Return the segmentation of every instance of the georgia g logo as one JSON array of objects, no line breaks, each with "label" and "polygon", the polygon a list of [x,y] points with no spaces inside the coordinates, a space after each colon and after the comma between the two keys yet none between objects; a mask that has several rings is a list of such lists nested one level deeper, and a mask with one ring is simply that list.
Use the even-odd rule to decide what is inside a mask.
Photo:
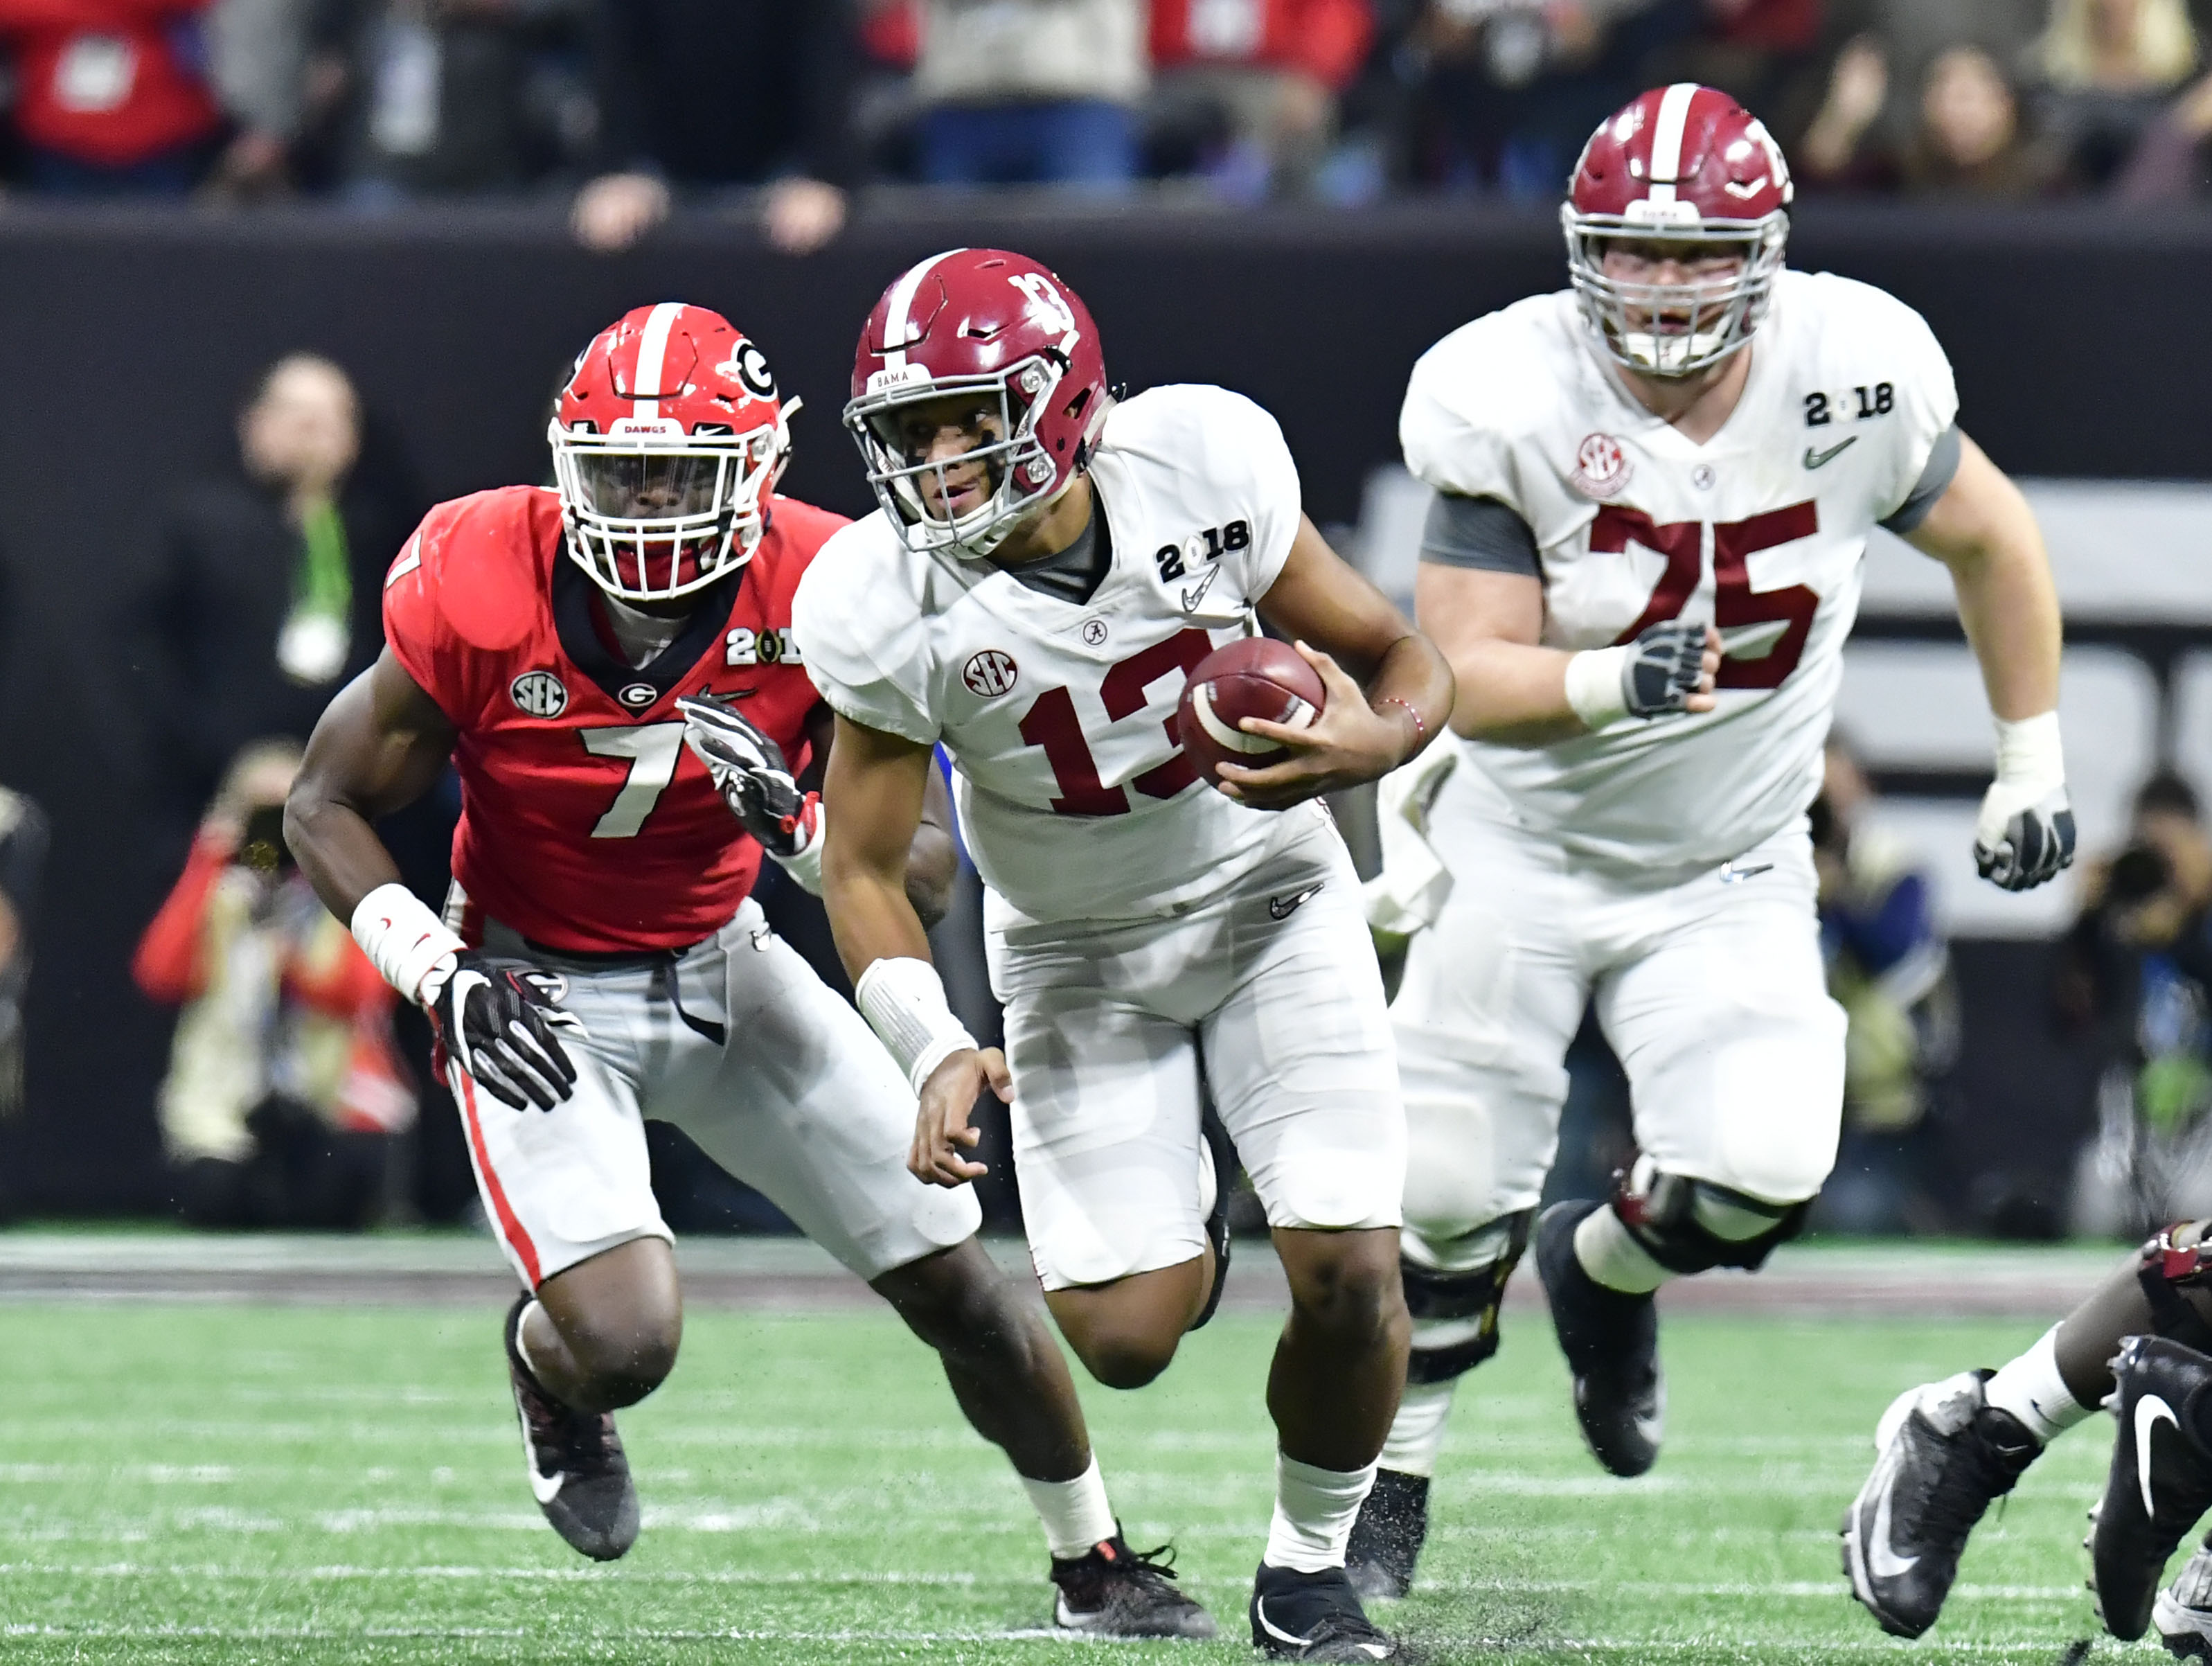
[{"label": "georgia g logo", "polygon": [[775,385],[764,355],[756,344],[743,339],[732,350],[730,357],[714,368],[726,380],[735,380],[753,398],[773,399],[776,394]]}]

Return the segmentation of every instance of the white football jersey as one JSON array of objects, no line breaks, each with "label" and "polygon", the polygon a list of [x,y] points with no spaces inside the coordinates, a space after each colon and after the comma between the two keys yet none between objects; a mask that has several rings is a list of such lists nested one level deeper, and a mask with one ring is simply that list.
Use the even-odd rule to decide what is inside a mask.
[{"label": "white football jersey", "polygon": [[1467,325],[1437,344],[1416,364],[1401,416],[1401,438],[1409,470],[1438,490],[1503,501],[1534,530],[1545,592],[1544,645],[1576,651],[1629,641],[1650,624],[1675,617],[1714,621],[1726,647],[1715,712],[1617,721],[1598,733],[1534,748],[1462,742],[1474,790],[1495,789],[1494,812],[1592,861],[1649,871],[1717,865],[1791,824],[1814,797],[1869,531],[1905,505],[1957,411],[1949,363],[1921,316],[1880,289],[1834,276],[1784,271],[1757,335],[1741,401],[1717,436],[1697,445],[1633,400],[1584,323],[1571,291],[1534,297]]},{"label": "white football jersey", "polygon": [[793,600],[793,630],[807,670],[830,706],[854,722],[947,750],[966,844],[985,882],[1022,914],[1037,921],[1141,918],[1223,887],[1258,856],[1276,820],[1205,787],[1178,745],[1174,714],[1189,671],[1213,648],[1256,631],[1253,607],[1279,575],[1301,520],[1296,468],[1275,420],[1246,398],[1211,386],[1168,386],[1127,400],[1110,412],[1089,471],[1111,541],[1111,567],[1091,599],[1080,604],[1030,588],[987,561],[908,550],[880,511],[834,534],[811,563]]}]

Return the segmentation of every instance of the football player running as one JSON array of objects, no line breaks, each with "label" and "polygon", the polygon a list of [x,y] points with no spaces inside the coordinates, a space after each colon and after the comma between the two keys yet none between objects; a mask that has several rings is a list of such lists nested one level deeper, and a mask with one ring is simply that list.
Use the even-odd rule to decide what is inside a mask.
[{"label": "football player running", "polygon": [[[1346,850],[1316,795],[1376,776],[1419,751],[1446,719],[1452,681],[1437,650],[1331,551],[1301,512],[1297,471],[1273,419],[1243,397],[1212,386],[1165,386],[1120,402],[1108,388],[1097,328],[1075,292],[1032,259],[994,250],[957,250],[922,261],[892,283],[864,325],[847,414],[882,508],[831,539],[799,591],[793,622],[810,673],[838,716],[827,777],[824,901],[863,1010],[921,1094],[911,1169],[940,1187],[960,1188],[979,1173],[969,1112],[987,1088],[1012,1102],[1017,1173],[1034,1262],[1060,1331],[1099,1381],[1132,1389],[1155,1379],[1218,1299],[1228,1238],[1225,1133],[1264,1202],[1293,1299],[1267,1384],[1279,1444],[1276,1506],[1249,1609],[1255,1645],[1272,1657],[1380,1661],[1396,1646],[1369,1623],[1342,1571],[1346,1540],[1401,1386],[1407,1323],[1395,1268],[1404,1130],[1382,992]],[[1255,633],[1255,616],[1302,641],[1328,697],[1310,728],[1244,724],[1295,749],[1291,761],[1224,771],[1228,793],[1207,788],[1178,745],[1173,714],[1190,670],[1218,646]],[[985,883],[991,976],[1006,1008],[1006,1050],[980,1048],[951,1014],[902,875],[937,745],[953,760],[963,830]]]},{"label": "football player running", "polygon": [[[1401,420],[1407,466],[1437,492],[1425,531],[1417,611],[1458,675],[1452,750],[1384,786],[1391,824],[1425,823],[1427,867],[1383,876],[1376,901],[1417,924],[1393,1012],[1410,1132],[1403,1274],[1414,1331],[1408,1386],[1354,1541],[1354,1572],[1371,1591],[1403,1592],[1425,1532],[1427,1497],[1457,1378],[1495,1352],[1499,1295],[1530,1237],[1585,1440],[1607,1470],[1639,1475],[1657,1458],[1664,1407],[1654,1292],[1668,1279],[1719,1267],[1756,1268],[1797,1226],[1833,1163],[1840,1118],[1844,1018],[1824,989],[1807,824],[1871,529],[1884,525],[1948,566],[1996,721],[1996,774],[1976,824],[1979,872],[2008,890],[2040,885],[2069,861],[2074,843],[2057,726],[2060,622],[2040,537],[2020,492],[1958,428],[1951,369],[1924,321],[1886,293],[1845,279],[1784,270],[1790,173],[1765,130],[1722,92],[1681,83],[1644,94],[1601,125],[1578,160],[1563,216],[1571,286],[1484,317],[1443,338],[1414,368]],[[1566,1049],[1590,1000],[1629,1079],[1638,1158],[1610,1198],[1563,1201],[1534,1219],[1558,1140]]]},{"label": "football player running", "polygon": [[[638,1502],[611,1413],[650,1394],[676,1362],[682,1314],[670,1237],[650,1189],[643,1118],[676,1124],[726,1171],[754,1186],[887,1300],[934,1349],[970,1423],[1011,1458],[1046,1527],[1060,1626],[1116,1635],[1212,1635],[1212,1620],[1120,1538],[1066,1365],[1041,1318],[979,1247],[973,1192],[925,1187],[905,1170],[915,1097],[866,1025],[767,924],[750,893],[764,848],[802,886],[817,887],[825,821],[792,775],[822,751],[829,718],[791,651],[790,600],[811,559],[842,520],[773,491],[788,459],[787,415],[760,350],[714,312],[667,302],[630,313],[590,343],[559,395],[549,433],[558,489],[504,488],[440,505],[405,546],[385,581],[386,651],[319,723],[288,809],[288,837],[318,891],[398,991],[432,1014],[487,1213],[525,1288],[507,1317],[504,1341],[533,1494],[562,1537],[590,1558],[621,1557],[638,1533]],[[428,787],[451,757],[464,797],[445,919],[408,894],[372,823]],[[898,879],[935,912],[952,872],[944,816],[915,828]]]}]

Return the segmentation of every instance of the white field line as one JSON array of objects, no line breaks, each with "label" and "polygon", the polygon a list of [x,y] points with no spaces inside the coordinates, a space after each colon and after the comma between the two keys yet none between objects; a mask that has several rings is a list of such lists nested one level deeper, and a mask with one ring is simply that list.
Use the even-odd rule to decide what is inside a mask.
[{"label": "white field line", "polygon": [[[0,1626],[0,1636],[89,1641],[210,1640],[244,1643],[312,1641],[458,1641],[531,1639],[541,1633],[521,1627],[367,1626],[230,1627],[183,1626],[57,1626],[10,1622]],[[1817,1651],[1822,1659],[1868,1657],[1895,1659],[1906,1652],[1903,1646],[1890,1641],[1840,1642],[1827,1637],[1747,1639],[1738,1633],[1661,1639],[1453,1636],[1456,1647],[1486,1649],[1723,1658],[1778,1651]],[[757,1642],[790,1644],[984,1645],[1028,1641],[1117,1646],[1146,1646],[1132,1640],[1100,1639],[1048,1628],[1018,1629],[1001,1632],[851,1629],[807,1631],[625,1628],[616,1632],[562,1635],[566,1643]],[[2017,1656],[2048,1647],[2045,1639],[1950,1640],[1942,1645],[1946,1655]]]},{"label": "white field line", "polygon": [[[645,1584],[783,1587],[900,1586],[966,1588],[1036,1584],[1025,1576],[983,1579],[971,1572],[881,1571],[847,1573],[718,1570],[689,1572],[439,1565],[364,1566],[339,1564],[295,1568],[118,1563],[66,1566],[0,1562],[0,1576],[90,1578],[167,1578],[181,1580],[232,1580],[259,1584],[416,1581],[574,1584]],[[1599,1580],[1421,1581],[1416,1588],[1419,1595],[1438,1596],[1597,1591],[1638,1597],[1731,1599],[1843,1599],[1850,1594],[1841,1576],[1831,1581],[1669,1582]],[[2085,1596],[2083,1587],[1968,1584],[1953,1588],[1953,1601],[2066,1601]],[[1193,1577],[1186,1582],[1211,1588],[1243,1589],[1243,1579]]]}]

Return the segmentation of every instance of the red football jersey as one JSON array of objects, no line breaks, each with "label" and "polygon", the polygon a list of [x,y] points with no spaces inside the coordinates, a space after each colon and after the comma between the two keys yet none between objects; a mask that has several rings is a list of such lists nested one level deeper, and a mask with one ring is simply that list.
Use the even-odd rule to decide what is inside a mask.
[{"label": "red football jersey", "polygon": [[554,949],[599,954],[683,947],[708,937],[734,914],[752,887],[763,857],[685,745],[676,696],[708,692],[737,697],[743,714],[782,747],[794,774],[807,763],[805,720],[819,698],[798,662],[790,632],[791,598],[810,561],[844,519],[792,499],[774,497],[768,529],[750,563],[705,591],[682,635],[647,667],[632,668],[607,647],[594,617],[592,581],[563,551],[559,499],[552,490],[513,486],[454,501],[434,508],[386,575],[383,605],[386,638],[396,658],[453,723],[464,806],[453,847],[453,873],[471,906]]}]

